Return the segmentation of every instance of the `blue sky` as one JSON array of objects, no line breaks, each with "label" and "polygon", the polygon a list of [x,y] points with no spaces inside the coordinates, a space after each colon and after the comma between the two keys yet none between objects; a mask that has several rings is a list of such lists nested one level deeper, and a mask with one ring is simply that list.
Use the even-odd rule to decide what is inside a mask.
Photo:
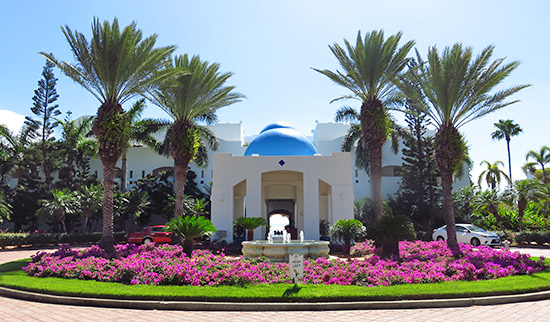
[{"label": "blue sky", "polygon": [[[496,46],[495,57],[507,57],[507,61],[518,60],[522,62],[519,68],[502,84],[502,88],[518,84],[533,84],[514,97],[522,101],[461,128],[469,143],[471,156],[476,166],[472,174],[475,182],[480,169],[478,165],[482,160],[507,162],[505,141],[492,141],[490,135],[498,119],[513,119],[524,128],[524,133],[512,140],[512,167],[515,180],[524,176],[519,167],[525,163],[525,152],[549,144],[546,138],[548,119],[549,68],[547,63],[550,1],[442,1],[433,0],[405,1],[176,1],[6,1],[2,3],[0,27],[4,49],[0,52],[0,121],[16,127],[21,118],[13,115],[29,115],[33,93],[41,76],[44,59],[38,52],[51,52],[59,59],[74,62],[60,26],[65,25],[90,37],[90,27],[93,17],[111,21],[116,16],[123,27],[134,20],[145,35],[158,34],[158,45],[174,44],[178,47],[176,54],[198,54],[203,59],[221,64],[221,70],[235,73],[228,83],[248,97],[244,101],[219,111],[219,122],[242,122],[246,135],[254,135],[267,124],[274,121],[288,121],[304,134],[310,135],[316,122],[333,122],[335,111],[343,105],[358,106],[356,101],[329,103],[332,99],[347,93],[311,67],[335,70],[339,66],[327,46],[336,42],[341,44],[344,39],[355,40],[358,31],[366,32],[383,29],[387,35],[402,31],[404,40],[415,40],[417,49],[425,56],[430,45],[440,48],[459,42],[472,47],[477,54],[490,43]],[[95,114],[99,105],[95,98],[56,69],[58,101],[62,112],[73,111],[73,117]],[[164,117],[164,112],[150,103],[144,117]]]}]

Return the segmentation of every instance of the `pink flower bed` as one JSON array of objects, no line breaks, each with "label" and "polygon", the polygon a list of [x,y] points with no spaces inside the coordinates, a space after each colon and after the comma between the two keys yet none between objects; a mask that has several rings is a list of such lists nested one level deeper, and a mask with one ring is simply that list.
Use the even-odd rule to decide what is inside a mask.
[{"label": "pink flower bed", "polygon": [[[267,283],[292,283],[288,276],[288,263],[269,263],[262,259],[246,260],[241,257],[234,258],[226,257],[223,253],[215,254],[205,250],[195,250],[192,258],[186,257],[180,246],[168,245],[138,245],[116,245],[116,255],[111,259],[96,246],[86,250],[76,251],[65,247],[54,253],[39,253],[33,257],[33,262],[23,268],[28,275],[39,277],[54,277],[115,282],[130,284],[175,285],[237,285]],[[363,260],[331,260],[325,259],[309,260],[304,263],[304,277],[301,282],[311,284],[361,285],[366,286],[392,285],[412,283],[433,283],[454,280],[463,280],[467,281],[491,279],[512,275],[529,274],[543,270],[545,266],[543,257],[538,261],[531,261],[528,255],[497,250],[487,247],[479,247],[475,250],[469,245],[460,245],[465,255],[462,259],[453,259],[444,242],[416,242],[400,242],[402,261],[382,260],[376,256],[371,256]]]}]

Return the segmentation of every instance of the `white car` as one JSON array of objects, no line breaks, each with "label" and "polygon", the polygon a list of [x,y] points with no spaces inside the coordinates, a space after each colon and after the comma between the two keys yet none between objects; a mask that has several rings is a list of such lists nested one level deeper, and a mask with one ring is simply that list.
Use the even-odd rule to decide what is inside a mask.
[{"label": "white car", "polygon": [[[458,242],[471,244],[475,247],[480,245],[493,246],[501,245],[501,241],[499,236],[495,233],[486,231],[483,229],[471,224],[456,224],[456,230],[457,238]],[[446,225],[434,230],[432,236],[433,240],[441,241],[447,239]]]}]

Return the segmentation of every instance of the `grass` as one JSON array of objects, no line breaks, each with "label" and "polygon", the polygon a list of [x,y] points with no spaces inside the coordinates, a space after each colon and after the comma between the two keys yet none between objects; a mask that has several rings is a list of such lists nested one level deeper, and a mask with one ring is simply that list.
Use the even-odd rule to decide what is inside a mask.
[{"label": "grass", "polygon": [[[0,265],[0,286],[49,294],[58,295],[103,298],[122,299],[157,300],[183,300],[257,302],[286,301],[290,302],[345,301],[361,300],[366,301],[471,297],[493,295],[518,294],[546,290],[550,290],[550,269],[531,275],[512,276],[494,280],[467,282],[460,281],[429,284],[420,284],[400,285],[385,287],[372,287],[329,285],[300,285],[296,287],[290,284],[231,286],[169,286],[127,285],[116,283],[109,283],[86,280],[73,280],[57,278],[39,278],[27,276],[21,269],[31,260],[27,259]],[[547,265],[550,260],[546,259]]]}]

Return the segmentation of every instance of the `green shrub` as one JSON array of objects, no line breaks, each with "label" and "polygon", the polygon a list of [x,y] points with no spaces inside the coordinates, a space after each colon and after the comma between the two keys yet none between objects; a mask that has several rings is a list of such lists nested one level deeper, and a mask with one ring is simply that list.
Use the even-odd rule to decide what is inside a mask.
[{"label": "green shrub", "polygon": [[[101,237],[101,232],[94,232],[92,233],[41,233],[37,234],[23,233],[0,233],[0,248],[4,248],[11,246],[20,247],[24,245],[40,246],[64,244],[81,244],[98,243]],[[115,241],[120,242],[126,241],[126,232],[116,232],[114,235]]]}]

